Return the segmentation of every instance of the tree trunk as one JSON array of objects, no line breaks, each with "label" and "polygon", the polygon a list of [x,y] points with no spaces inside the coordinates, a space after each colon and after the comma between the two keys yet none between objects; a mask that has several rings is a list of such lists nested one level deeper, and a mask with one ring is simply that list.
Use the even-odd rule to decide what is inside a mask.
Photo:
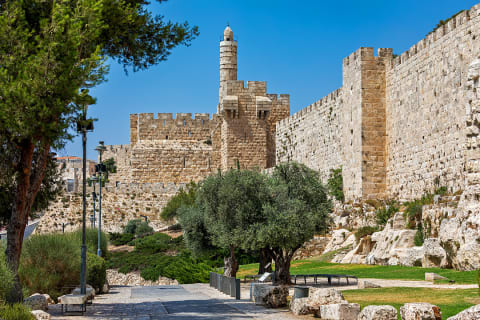
[{"label": "tree trunk", "polygon": [[228,258],[224,258],[224,275],[230,277],[235,277],[239,267],[235,254],[235,249],[232,245],[230,248],[230,255]]},{"label": "tree trunk", "polygon": [[[35,146],[31,141],[24,141],[21,145],[21,154],[17,169],[16,187],[11,216],[7,228],[7,238],[6,259],[8,265],[15,277],[14,286],[7,295],[7,301],[10,303],[20,302],[24,299],[21,285],[19,281],[18,271],[25,229],[28,222],[28,217],[31,209],[44,177],[48,154],[50,149],[48,145],[44,145],[39,152],[38,157],[34,160]],[[35,167],[33,167],[32,163],[35,163]]]},{"label": "tree trunk", "polygon": [[263,274],[266,272],[272,273],[272,258],[269,252],[266,248],[261,248],[259,251],[259,269],[258,274]]},{"label": "tree trunk", "polygon": [[287,254],[281,250],[275,257],[275,283],[278,284],[283,285],[287,285],[291,284],[290,271],[291,257]]}]

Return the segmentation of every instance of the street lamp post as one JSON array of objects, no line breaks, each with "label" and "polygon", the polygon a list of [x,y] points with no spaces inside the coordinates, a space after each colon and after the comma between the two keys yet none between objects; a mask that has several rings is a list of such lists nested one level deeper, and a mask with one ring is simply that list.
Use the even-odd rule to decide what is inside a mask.
[{"label": "street lamp post", "polygon": [[92,183],[93,187],[92,197],[93,205],[93,216],[92,227],[95,228],[95,219],[96,221],[95,212],[95,205],[96,199],[97,197],[95,188],[96,184],[96,182],[98,179],[94,173],[91,178]]},{"label": "street lamp post", "polygon": [[102,174],[104,167],[102,163],[102,155],[106,148],[103,141],[99,141],[99,145],[94,149],[99,152],[99,162],[98,166],[99,176],[99,205],[98,232],[98,236],[97,255],[101,257],[101,203],[102,195],[101,197],[102,181]]}]

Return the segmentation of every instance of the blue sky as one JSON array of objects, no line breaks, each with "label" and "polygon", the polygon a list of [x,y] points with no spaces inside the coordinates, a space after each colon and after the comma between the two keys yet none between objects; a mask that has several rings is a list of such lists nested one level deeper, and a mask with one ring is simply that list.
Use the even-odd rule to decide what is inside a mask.
[{"label": "blue sky", "polygon": [[[160,5],[154,1],[150,6],[153,12],[173,21],[187,21],[192,25],[199,25],[200,35],[189,47],[177,47],[167,61],[142,72],[125,74],[120,66],[112,62],[107,81],[92,91],[98,102],[89,109],[89,114],[98,120],[95,125],[95,131],[88,134],[88,158],[95,159],[97,153],[93,150],[99,140],[104,140],[106,144],[129,144],[129,113],[215,113],[218,101],[219,71],[219,43],[225,27],[228,22],[238,42],[238,80],[267,81],[268,93],[290,93],[292,114],[321,98],[342,85],[342,59],[360,47],[391,47],[398,55],[423,38],[441,19],[445,19],[462,9],[468,9],[479,2],[467,0],[340,1],[228,0],[171,0]],[[81,155],[81,140],[77,137],[62,150],[58,151],[59,155]]]}]

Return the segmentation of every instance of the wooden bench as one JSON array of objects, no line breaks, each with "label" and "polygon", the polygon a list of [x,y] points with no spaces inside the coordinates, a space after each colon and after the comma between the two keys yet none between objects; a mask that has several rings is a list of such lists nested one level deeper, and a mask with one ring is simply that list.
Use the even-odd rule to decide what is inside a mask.
[{"label": "wooden bench", "polygon": [[293,276],[295,285],[297,282],[297,278],[303,278],[306,285],[307,281],[307,278],[314,278],[314,283],[317,284],[318,280],[318,278],[327,278],[328,282],[328,285],[332,285],[332,279],[336,279],[338,280],[337,284],[341,284],[340,283],[341,278],[345,278],[348,286],[348,284],[350,284],[349,280],[351,279],[355,279],[358,284],[358,279],[356,276],[339,274],[298,274],[296,275],[291,275]]},{"label": "wooden bench", "polygon": [[[62,314],[69,312],[71,313],[74,312],[80,313],[83,315],[86,311],[87,295],[77,294],[69,294],[61,296],[58,299],[58,303],[62,305]],[[68,310],[68,306],[73,306],[76,305],[80,306],[81,310]],[[65,310],[64,308],[65,305]]]}]

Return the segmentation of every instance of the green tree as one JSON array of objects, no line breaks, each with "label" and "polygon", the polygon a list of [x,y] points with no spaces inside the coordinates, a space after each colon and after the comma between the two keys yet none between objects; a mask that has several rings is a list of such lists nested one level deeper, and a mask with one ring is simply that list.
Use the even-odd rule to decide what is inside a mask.
[{"label": "green tree", "polygon": [[235,277],[238,270],[238,262],[235,253],[236,249],[246,249],[251,247],[251,243],[257,236],[257,227],[264,218],[262,213],[264,203],[268,202],[269,195],[265,176],[255,171],[233,169],[222,174],[213,175],[205,179],[198,190],[197,205],[181,209],[180,221],[184,230],[187,244],[196,253],[212,246],[228,250],[229,256],[224,259],[224,274],[231,277]]},{"label": "green tree", "polygon": [[198,187],[196,183],[192,181],[186,186],[186,190],[180,188],[179,192],[169,200],[165,207],[161,210],[161,218],[166,221],[173,221],[178,215],[178,211],[180,207],[185,206],[192,206],[195,202],[196,196],[196,192]]},{"label": "green tree", "polygon": [[327,183],[328,188],[330,195],[334,197],[337,200],[343,203],[345,199],[344,197],[343,186],[343,181],[342,168],[337,168],[339,169],[330,169],[330,176]]},{"label": "green tree", "polygon": [[290,265],[294,252],[301,247],[303,243],[313,238],[315,231],[322,232],[328,228],[330,223],[329,214],[331,210],[331,203],[328,198],[326,189],[322,183],[317,172],[300,163],[291,162],[277,165],[269,182],[269,186],[273,201],[265,203],[264,208],[265,222],[259,225],[256,239],[251,242],[251,246],[259,248],[267,248],[275,263],[275,270],[276,280],[282,284],[290,284]]},{"label": "green tree", "polygon": [[[8,225],[7,262],[12,271],[17,274],[24,232],[27,220],[46,175],[48,159],[51,149],[60,149],[71,136],[67,131],[75,124],[86,104],[91,104],[95,101],[88,93],[88,89],[104,81],[108,68],[106,62],[108,57],[135,71],[145,69],[166,59],[176,45],[188,45],[198,34],[198,29],[187,24],[165,22],[162,16],[153,16],[147,9],[148,1],[141,0],[0,0],[0,146],[8,152],[5,157],[6,165],[14,169],[7,179],[12,179],[14,188]],[[13,302],[22,300],[22,293],[18,277],[8,301]]]}]

